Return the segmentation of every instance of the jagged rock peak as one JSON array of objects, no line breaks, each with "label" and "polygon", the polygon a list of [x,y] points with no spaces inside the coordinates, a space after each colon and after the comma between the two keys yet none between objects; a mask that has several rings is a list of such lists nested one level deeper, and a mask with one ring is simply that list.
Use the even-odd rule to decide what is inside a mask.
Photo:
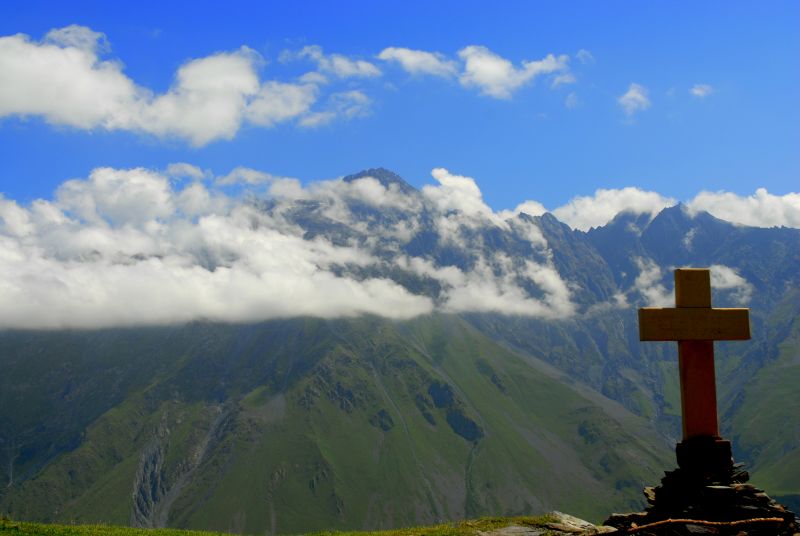
[{"label": "jagged rock peak", "polygon": [[561,221],[550,212],[546,212],[538,216],[532,217],[532,221],[536,221],[543,230],[550,230],[554,232],[572,232],[572,228]]},{"label": "jagged rock peak", "polygon": [[710,222],[714,224],[735,225],[731,223],[716,217],[704,210],[691,210],[688,206],[681,202],[663,209],[653,218],[653,221],[660,220],[667,220],[675,222],[685,222],[689,223],[697,221],[704,223]]},{"label": "jagged rock peak", "polygon": [[367,177],[375,178],[382,185],[387,189],[393,184],[397,185],[400,191],[404,193],[409,194],[417,192],[415,188],[408,183],[400,176],[392,171],[382,167],[372,168],[344,177],[344,182],[350,182]]},{"label": "jagged rock peak", "polygon": [[[648,212],[639,212],[627,209],[620,212],[610,221],[603,225],[591,228],[589,232],[597,231],[601,229],[619,229],[624,231],[640,233],[655,217]],[[670,207],[662,210],[662,212],[670,210],[675,207]]]}]

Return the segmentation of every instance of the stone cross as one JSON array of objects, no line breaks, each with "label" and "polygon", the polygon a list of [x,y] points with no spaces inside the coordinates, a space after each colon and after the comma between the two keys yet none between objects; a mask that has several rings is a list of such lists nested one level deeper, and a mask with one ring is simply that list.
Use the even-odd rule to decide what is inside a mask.
[{"label": "stone cross", "polygon": [[684,442],[696,438],[719,438],[714,361],[713,340],[745,340],[750,338],[749,310],[744,308],[711,308],[710,269],[675,269],[675,308],[639,308],[640,341],[678,341],[683,438]]}]

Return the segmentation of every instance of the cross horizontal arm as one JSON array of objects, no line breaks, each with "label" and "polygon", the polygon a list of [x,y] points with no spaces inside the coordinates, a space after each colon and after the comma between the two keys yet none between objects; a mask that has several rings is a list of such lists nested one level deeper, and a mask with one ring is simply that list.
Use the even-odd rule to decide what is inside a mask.
[{"label": "cross horizontal arm", "polygon": [[641,308],[639,313],[640,341],[647,341],[714,340],[745,340],[750,339],[750,330],[748,309],[740,308]]}]

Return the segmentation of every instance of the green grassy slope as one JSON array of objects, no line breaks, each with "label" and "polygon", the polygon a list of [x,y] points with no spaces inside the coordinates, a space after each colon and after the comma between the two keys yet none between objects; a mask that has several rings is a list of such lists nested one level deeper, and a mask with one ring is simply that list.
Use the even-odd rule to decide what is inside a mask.
[{"label": "green grassy slope", "polygon": [[738,458],[747,462],[755,483],[795,511],[800,511],[800,452],[797,446],[800,441],[800,291],[794,290],[773,310],[768,322],[778,345],[776,356],[768,356],[769,360],[750,381],[741,387],[730,427]]},{"label": "green grassy slope", "polygon": [[144,387],[91,423],[77,448],[57,457],[37,477],[12,487],[0,503],[15,518],[198,528],[237,532],[297,533],[313,530],[398,527],[485,515],[521,515],[559,508],[596,521],[611,511],[638,507],[641,486],[654,481],[669,462],[669,453],[655,432],[641,419],[619,407],[606,406],[532,367],[529,362],[497,345],[457,317],[435,316],[400,324],[372,318],[336,321],[300,320],[244,327],[195,325],[193,333],[170,335],[188,341],[176,362],[163,364]]},{"label": "green grassy slope", "polygon": [[[800,509],[800,351],[800,290],[789,288],[780,302],[768,309],[761,306],[750,311],[753,340],[715,343],[717,387],[722,435],[733,441],[735,460],[745,463],[755,482],[796,511]],[[680,441],[680,398],[675,343],[639,343],[633,310],[608,311],[581,319],[554,322],[527,318],[509,319],[475,315],[469,317],[474,326],[491,338],[551,365],[564,375],[564,383],[578,381],[594,387],[608,397],[618,401],[632,412],[654,423],[675,441]],[[718,303],[723,307],[737,305],[726,301],[724,294]],[[675,462],[672,457],[663,468],[674,468]]]},{"label": "green grassy slope", "polygon": [[222,536],[226,533],[199,531],[191,531],[175,529],[145,529],[120,526],[106,525],[65,525],[15,521],[0,517],[0,534],[6,535],[29,536]]},{"label": "green grassy slope", "polygon": [[[12,534],[22,536],[173,536],[222,536],[229,533],[172,529],[146,529],[106,525],[62,525],[12,521],[5,518],[0,518],[0,534]],[[544,527],[555,519],[547,515],[535,517],[515,517],[511,518],[491,517],[427,526],[412,527],[374,532],[336,532],[326,531],[315,533],[320,535],[357,536],[476,536],[482,533],[511,525],[527,527]]]},{"label": "green grassy slope", "polygon": [[677,353],[675,344],[642,344],[639,339],[635,309],[606,309],[580,318],[557,321],[523,317],[510,318],[491,315],[470,315],[469,321],[488,337],[520,352],[547,363],[561,372],[563,383],[580,382],[624,406],[630,411],[656,424],[663,432],[677,440],[680,433],[680,400],[677,369]]},{"label": "green grassy slope", "polygon": [[132,329],[113,329],[97,331],[68,330],[52,332],[14,331],[0,331],[0,457],[10,469],[6,475],[9,481],[25,479],[36,473],[54,455],[77,445],[85,428],[101,415],[147,385],[153,377],[164,373],[167,364],[161,357],[172,354],[172,363],[180,360],[187,341],[172,336],[182,332],[173,328],[153,328],[148,330]]}]

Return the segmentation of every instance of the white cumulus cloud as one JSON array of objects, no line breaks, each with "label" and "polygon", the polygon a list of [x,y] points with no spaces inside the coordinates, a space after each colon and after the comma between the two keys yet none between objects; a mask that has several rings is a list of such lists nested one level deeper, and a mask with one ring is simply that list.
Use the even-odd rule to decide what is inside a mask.
[{"label": "white cumulus cloud", "polygon": [[89,28],[74,24],[66,27],[51,30],[45,35],[44,42],[62,47],[69,47],[88,51],[92,53],[101,52],[107,52],[110,48],[107,38],[103,33],[94,31]]},{"label": "white cumulus cloud", "polygon": [[439,184],[438,186],[425,185],[422,190],[423,195],[430,199],[441,212],[448,213],[455,210],[460,217],[460,223],[471,225],[479,225],[488,221],[505,227],[505,223],[501,217],[495,214],[492,210],[483,200],[481,191],[473,178],[453,174],[444,168],[435,168],[431,174]]},{"label": "white cumulus cloud", "polygon": [[193,145],[202,146],[215,139],[231,139],[241,127],[249,99],[259,92],[259,82],[253,63],[255,59],[251,50],[244,47],[234,53],[220,53],[188,62],[179,68],[173,85],[166,93],[151,100],[141,101],[134,104],[136,112],[129,117],[119,116],[109,124],[110,128],[137,129],[161,136],[170,135],[188,139]]},{"label": "white cumulus cloud", "polygon": [[388,47],[381,51],[377,57],[382,60],[387,61],[393,61],[399,63],[403,69],[412,74],[426,74],[443,77],[451,77],[457,74],[457,66],[454,61],[446,59],[442,54],[399,47]]},{"label": "white cumulus cloud", "polygon": [[711,282],[712,288],[733,292],[733,299],[741,305],[746,305],[750,300],[753,290],[753,286],[734,269],[727,266],[718,264],[710,266]]},{"label": "white cumulus cloud", "polygon": [[539,216],[547,212],[547,209],[540,202],[532,200],[526,200],[511,211],[501,211],[500,215],[505,219],[511,218],[521,213],[527,214],[530,216]]},{"label": "white cumulus cloud", "polygon": [[190,178],[196,180],[201,180],[207,176],[207,172],[194,165],[183,162],[179,162],[177,163],[172,163],[168,165],[165,171],[167,176],[178,178]]},{"label": "white cumulus cloud", "polygon": [[312,128],[322,126],[328,124],[338,118],[350,119],[369,115],[372,101],[366,94],[359,90],[353,90],[331,94],[327,102],[327,106],[323,110],[306,114],[299,121],[300,126]]},{"label": "white cumulus cloud", "polygon": [[378,207],[393,207],[401,209],[412,209],[417,208],[416,199],[410,199],[402,193],[396,184],[391,184],[387,187],[380,183],[381,182],[373,177],[363,177],[348,183],[340,182],[331,184],[336,184],[340,193],[344,196],[359,200],[370,205]]},{"label": "white cumulus cloud", "polygon": [[[452,285],[446,289],[446,301],[443,309],[452,312],[491,312],[512,315],[521,315],[551,318],[561,318],[569,316],[575,312],[575,308],[570,299],[570,291],[553,266],[538,264],[527,260],[521,270],[522,274],[539,285],[545,291],[545,298],[541,300],[530,297],[518,283],[519,274],[511,269],[511,260],[503,255],[498,255],[488,260],[481,259],[476,267],[468,273],[459,273],[460,278],[451,279]],[[495,273],[498,267],[500,274]]]},{"label": "white cumulus cloud", "polygon": [[[320,96],[320,86],[327,82],[323,77],[305,77],[298,82],[261,81],[256,69],[264,62],[256,52],[245,46],[231,52],[221,52],[188,61],[179,67],[168,90],[160,94],[138,84],[126,75],[122,62],[100,57],[110,49],[104,35],[86,27],[74,25],[50,31],[42,41],[36,41],[23,34],[0,37],[0,118],[8,116],[39,116],[49,123],[85,129],[127,130],[163,137],[175,137],[187,140],[195,146],[202,146],[216,140],[233,138],[245,123],[265,127],[314,116],[312,108]],[[376,76],[381,73],[372,64],[335,55],[327,56],[312,47],[302,53],[317,61],[321,69],[339,77],[360,76]],[[327,122],[339,117],[356,117],[354,105],[326,110]]]},{"label": "white cumulus cloud", "polygon": [[496,54],[484,46],[471,45],[461,49],[457,55],[465,62],[464,70],[459,79],[461,84],[466,87],[477,87],[483,95],[507,100],[516,91],[526,84],[533,81],[539,75],[562,71],[566,71],[568,67],[568,56],[562,55],[557,57],[551,54],[540,60],[534,61],[523,61],[520,67],[516,67],[508,60]]},{"label": "white cumulus cloud", "polygon": [[692,96],[699,98],[705,98],[713,93],[713,89],[711,85],[707,84],[695,84],[689,91]]},{"label": "white cumulus cloud", "polygon": [[758,188],[754,194],[749,196],[743,196],[730,192],[719,191],[715,192],[702,191],[686,204],[690,212],[706,211],[721,219],[739,224],[758,227],[767,227],[782,226],[800,228],[800,193],[793,192],[780,196],[771,194],[764,188]]},{"label": "white cumulus cloud", "polygon": [[88,180],[76,179],[65,182],[57,189],[56,196],[58,205],[86,222],[101,224],[106,221],[113,225],[138,225],[172,215],[174,208],[171,188],[167,178],[154,172],[140,168],[129,170],[119,170],[111,168],[98,168],[92,172]]},{"label": "white cumulus cloud", "polygon": [[96,44],[101,35],[86,28],[79,31],[71,26],[70,39],[57,38],[39,43],[22,34],[0,37],[0,117],[11,115],[40,115],[50,122],[84,128],[100,126],[111,128],[132,120],[139,102],[146,100],[149,94],[143,89],[138,87],[122,73],[121,66],[116,62],[100,60],[96,53]]},{"label": "white cumulus cloud", "polygon": [[674,307],[674,298],[672,292],[665,287],[663,283],[663,274],[661,269],[653,260],[637,257],[634,260],[640,272],[634,282],[634,290],[638,291],[644,299],[646,306],[651,307]]},{"label": "white cumulus cloud", "polygon": [[319,91],[318,86],[312,83],[297,84],[268,81],[263,83],[259,91],[250,101],[245,112],[246,118],[252,123],[262,126],[271,126],[308,113],[313,105],[317,100]]},{"label": "white cumulus cloud", "polygon": [[298,59],[309,59],[316,63],[321,72],[333,75],[340,78],[361,77],[377,77],[382,74],[379,68],[370,62],[363,60],[353,59],[340,54],[325,54],[321,46],[315,45],[309,45],[296,52],[288,51],[284,51],[281,55],[281,61],[290,61]]},{"label": "white cumulus cloud", "polygon": [[638,112],[648,109],[652,105],[648,97],[648,92],[646,88],[636,83],[631,83],[627,92],[618,98],[618,103],[623,109],[627,116],[632,116]]},{"label": "white cumulus cloud", "polygon": [[565,73],[558,75],[554,76],[551,83],[551,88],[556,88],[562,85],[567,84],[573,84],[577,82],[576,77],[571,73]]}]

